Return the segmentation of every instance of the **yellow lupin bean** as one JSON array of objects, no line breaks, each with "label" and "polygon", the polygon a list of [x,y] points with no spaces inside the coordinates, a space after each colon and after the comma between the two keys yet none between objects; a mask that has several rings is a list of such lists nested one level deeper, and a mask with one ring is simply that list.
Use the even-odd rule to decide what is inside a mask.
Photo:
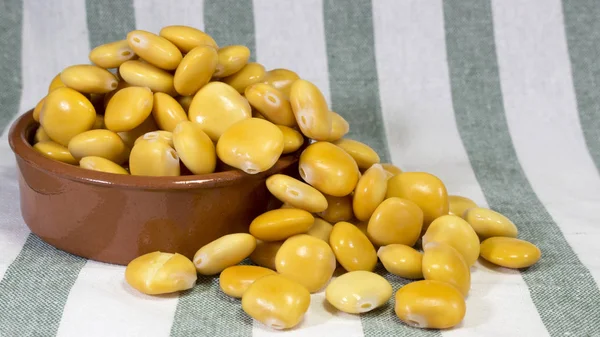
[{"label": "yellow lupin bean", "polygon": [[375,248],[366,235],[365,235],[353,224],[346,222],[338,222],[333,227],[329,240],[330,245],[335,255],[337,260],[345,270],[350,271],[362,270],[369,271],[374,270],[377,260],[377,256]]},{"label": "yellow lupin bean", "polygon": [[340,276],[331,281],[327,287],[325,293],[326,298],[328,302],[339,310],[347,313],[354,314],[366,313],[386,304],[393,294],[393,290],[391,284],[383,277],[375,273],[368,271],[351,271]]},{"label": "yellow lupin bean", "polygon": [[215,142],[219,139],[224,132],[237,122],[242,120],[251,118],[251,108],[247,101],[233,88],[225,83],[217,82],[210,82],[199,90],[194,97],[188,111],[189,120],[200,124],[209,137]]},{"label": "yellow lupin bean", "polygon": [[271,86],[281,91],[286,97],[290,96],[291,87],[294,82],[300,78],[297,73],[288,69],[279,68],[277,69],[273,69],[267,72],[262,82]]},{"label": "yellow lupin bean", "polygon": [[372,148],[365,144],[361,142],[352,139],[342,138],[333,143],[345,151],[352,156],[357,163],[359,169],[365,170],[371,167],[371,166],[380,162],[380,159],[378,155]]},{"label": "yellow lupin bean", "polygon": [[94,130],[89,130],[77,135],[71,139],[68,145],[68,148],[73,157],[79,160],[84,157],[93,156],[102,157],[118,164],[123,164],[127,159],[128,152],[124,143],[120,137],[115,132],[104,129],[96,129]]},{"label": "yellow lupin bean", "polygon": [[387,174],[380,164],[374,164],[362,175],[357,184],[354,192],[353,201],[353,210],[355,217],[361,221],[368,221],[375,210],[385,198],[387,186]]},{"label": "yellow lupin bean", "polygon": [[34,108],[32,115],[33,115],[33,119],[37,122],[39,122],[39,116],[42,108],[45,101],[45,97],[38,102]]},{"label": "yellow lupin bean", "polygon": [[466,305],[464,297],[456,288],[449,284],[444,282],[433,280],[420,280],[408,284],[402,287],[396,292],[395,299],[395,312],[398,318],[408,325],[416,328],[435,329],[444,329],[453,327],[457,325],[463,320],[466,313]]},{"label": "yellow lupin bean", "polygon": [[481,257],[492,263],[503,267],[517,269],[530,267],[539,261],[541,257],[541,251],[537,246],[527,241],[515,238],[507,237],[491,237],[481,243]]},{"label": "yellow lupin bean", "polygon": [[505,216],[495,211],[485,208],[476,207],[468,209],[464,213],[463,218],[471,225],[479,237],[482,242],[488,238],[499,236],[516,238],[518,235],[518,230],[515,224]]},{"label": "yellow lupin bean", "polygon": [[50,138],[44,130],[42,126],[39,126],[34,136],[34,142],[36,143],[38,142],[51,140]]},{"label": "yellow lupin bean", "polygon": [[137,290],[145,294],[154,295],[170,293],[191,289],[196,284],[197,276],[196,271],[192,262],[186,257],[182,255],[162,252],[157,251],[139,256],[130,262],[125,269],[125,278],[128,284]]},{"label": "yellow lupin bean", "polygon": [[449,212],[448,214],[452,215],[456,215],[464,218],[465,211],[471,208],[479,207],[473,200],[468,198],[456,195],[448,195],[449,207]]},{"label": "yellow lupin bean", "polygon": [[329,110],[327,103],[323,95],[316,85],[306,80],[299,79],[294,82],[290,91],[290,103],[297,123],[302,133],[311,139],[324,141],[330,139],[332,124],[332,115]]},{"label": "yellow lupin bean", "polygon": [[324,194],[325,197],[328,203],[328,208],[324,211],[317,214],[318,215],[327,221],[331,223],[336,223],[340,221],[350,221],[353,217],[352,196],[348,195],[341,197],[335,197],[330,195]]},{"label": "yellow lupin bean", "polygon": [[332,125],[331,130],[330,137],[329,135],[328,141],[333,142],[338,141],[348,133],[350,128],[349,124],[342,116],[335,112],[330,112]]},{"label": "yellow lupin bean", "polygon": [[71,88],[64,87],[53,90],[47,97],[40,113],[40,123],[50,138],[61,145],[67,146],[70,140],[76,135],[89,130],[93,127],[95,120],[96,113],[94,107],[84,95]]},{"label": "yellow lupin bean", "polygon": [[45,141],[40,141],[34,144],[33,148],[46,157],[55,160],[69,164],[77,165],[78,160],[74,158],[66,147],[59,144],[51,140],[43,140]]},{"label": "yellow lupin bean", "polygon": [[147,62],[159,68],[166,70],[175,70],[182,60],[182,53],[173,43],[163,37],[159,36],[147,31],[139,30],[135,30],[127,33],[127,41],[132,50],[141,58]]},{"label": "yellow lupin bean", "polygon": [[131,151],[129,159],[129,166],[131,175],[148,176],[180,176],[180,161],[177,152],[165,142],[157,140],[144,140],[139,142],[135,143]]},{"label": "yellow lupin bean", "polygon": [[189,108],[194,97],[195,96],[178,96],[174,99],[176,99],[178,103],[179,103],[186,113],[187,114],[189,110]]},{"label": "yellow lupin bean", "polygon": [[101,157],[93,156],[88,156],[82,158],[79,162],[79,166],[84,169],[109,173],[120,174],[124,174],[128,176],[129,172],[119,165],[107,159]]},{"label": "yellow lupin bean", "polygon": [[104,117],[105,116],[97,114],[96,117],[94,124],[92,128],[93,129],[103,129],[105,128]]},{"label": "yellow lupin bean", "polygon": [[426,230],[429,225],[432,221],[440,216],[448,214],[449,205],[446,187],[442,181],[434,175],[423,172],[404,172],[394,176],[388,180],[388,185],[386,198],[393,197],[397,197],[407,199],[413,201],[422,209],[424,216],[423,230]]},{"label": "yellow lupin bean", "polygon": [[321,212],[327,209],[327,200],[323,194],[313,187],[303,182],[289,176],[281,174],[275,174],[266,179],[266,185],[269,191],[277,198],[283,202],[289,204],[294,207],[313,213]]},{"label": "yellow lupin bean", "polygon": [[212,37],[200,30],[189,26],[177,25],[171,25],[162,28],[158,34],[171,42],[180,49],[182,53],[187,53],[196,47],[203,45],[207,45],[218,48],[217,44]]},{"label": "yellow lupin bean", "polygon": [[377,245],[382,246],[393,244],[404,244],[413,247],[421,235],[423,222],[423,213],[416,203],[409,200],[395,197],[391,197],[383,201],[375,210],[369,220],[368,227],[369,238]]},{"label": "yellow lupin bean", "polygon": [[288,238],[282,245],[276,255],[276,271],[283,276],[299,283],[305,287],[309,292],[314,293],[322,289],[330,280],[336,268],[336,258],[330,246],[324,241],[306,234],[301,234]]},{"label": "yellow lupin bean", "polygon": [[311,236],[318,238],[328,243],[329,241],[330,235],[333,229],[333,225],[322,219],[315,216],[313,225],[310,228],[306,233]]},{"label": "yellow lupin bean", "polygon": [[251,106],[258,110],[258,112],[268,120],[275,124],[292,127],[296,125],[296,120],[291,108],[290,104],[286,97],[278,90],[267,84],[261,83],[257,83],[250,86],[245,89],[245,96],[248,100]]},{"label": "yellow lupin bean", "polygon": [[215,71],[213,75],[216,78],[220,78],[229,76],[238,72],[247,65],[251,54],[250,50],[248,47],[241,45],[232,45],[230,46],[226,46],[218,49],[218,63]]},{"label": "yellow lupin bean", "polygon": [[215,70],[217,63],[217,52],[215,48],[211,46],[202,45],[193,49],[185,55],[174,74],[174,86],[178,94],[184,96],[194,95],[200,88],[209,82]]},{"label": "yellow lupin bean", "polygon": [[105,124],[108,130],[119,132],[123,132],[132,130],[143,123],[151,114],[153,103],[153,95],[150,89],[143,87],[129,87],[121,90],[116,93],[109,102],[105,112]]},{"label": "yellow lupin bean", "polygon": [[390,178],[403,172],[400,168],[390,163],[381,163],[382,167],[385,169],[388,174],[388,175]]},{"label": "yellow lupin bean", "polygon": [[265,120],[254,118],[242,120],[234,124],[222,134],[217,143],[216,150],[219,159],[225,163],[241,170],[248,174],[254,174],[266,171],[273,167],[282,154],[283,148],[283,134],[275,125]]},{"label": "yellow lupin bean", "polygon": [[194,255],[193,262],[198,272],[203,275],[214,275],[221,272],[226,268],[238,264],[252,253],[256,247],[256,240],[252,235],[245,233],[237,233],[225,235],[201,247]]},{"label": "yellow lupin bean", "polygon": [[[368,231],[368,221],[355,221],[354,224],[361,232],[367,236],[372,243],[374,243],[373,242],[369,236]],[[375,249],[379,247],[374,245]]]},{"label": "yellow lupin bean", "polygon": [[235,73],[226,77],[222,78],[221,81],[228,84],[238,91],[241,95],[245,92],[246,88],[250,86],[263,80],[266,72],[264,66],[258,63],[252,62],[245,65],[242,69]]},{"label": "yellow lupin bean", "polygon": [[284,147],[283,154],[288,154],[294,152],[300,148],[304,143],[304,139],[303,135],[299,132],[289,127],[281,125],[276,126],[282,131],[284,139]]},{"label": "yellow lupin bean", "polygon": [[423,279],[422,262],[423,255],[424,254],[409,246],[401,244],[390,244],[392,245],[383,246],[378,249],[377,254],[385,269],[392,274],[409,279]]},{"label": "yellow lupin bean", "polygon": [[147,63],[137,60],[130,60],[123,63],[119,68],[119,73],[125,82],[126,82],[132,86],[146,87],[150,88],[153,92],[163,92],[172,96],[176,94],[173,75],[166,71]]},{"label": "yellow lupin bean", "polygon": [[219,277],[219,285],[221,290],[227,295],[236,298],[241,298],[246,290],[259,278],[270,275],[276,275],[276,272],[270,269],[258,266],[246,265],[237,265],[228,267],[222,271]]},{"label": "yellow lupin bean", "polygon": [[160,129],[171,132],[175,129],[176,125],[183,121],[188,121],[187,114],[180,104],[171,96],[167,94],[159,92],[153,94],[153,103],[151,113],[157,124]]},{"label": "yellow lupin bean", "polygon": [[157,130],[158,128],[153,117],[149,116],[144,122],[132,130],[123,132],[118,132],[118,134],[127,146],[127,147],[132,148],[137,140],[138,139],[147,133]]},{"label": "yellow lupin bean", "polygon": [[150,141],[155,140],[162,141],[168,144],[169,146],[174,148],[173,137],[173,133],[168,131],[160,130],[156,131],[147,132],[136,139],[134,144],[138,144],[137,143],[145,140]]},{"label": "yellow lupin bean", "polygon": [[118,80],[112,73],[105,69],[94,65],[88,65],[83,64],[66,67],[61,73],[61,81],[68,87],[76,90],[82,93],[107,93],[117,88],[118,84]]},{"label": "yellow lupin bean", "polygon": [[62,82],[61,77],[61,73],[58,73],[53,79],[50,84],[48,88],[48,93],[52,92],[55,89],[63,87],[66,87],[66,85]]},{"label": "yellow lupin bean", "polygon": [[359,176],[359,170],[357,164],[351,156],[339,147],[327,142],[317,142],[308,146],[302,153],[299,160],[299,173],[303,180],[323,193],[340,197],[350,194],[356,186]]},{"label": "yellow lupin bean", "polygon": [[241,302],[243,311],[257,321],[275,330],[282,330],[291,328],[299,324],[302,320],[310,305],[311,298],[309,292],[300,284],[280,275],[267,275],[257,280],[245,291]]},{"label": "yellow lupin bean", "polygon": [[129,45],[126,39],[118,41],[110,42],[96,47],[89,53],[89,60],[94,64],[100,67],[108,69],[111,68],[118,68],[122,63],[135,57],[136,55]]},{"label": "yellow lupin bean", "polygon": [[285,241],[267,241],[257,240],[256,247],[252,254],[248,257],[254,264],[267,268],[274,270],[276,269],[275,260],[276,255],[278,251],[284,242]]},{"label": "yellow lupin bean", "polygon": [[103,100],[103,108],[105,109],[109,102],[112,97],[119,91],[124,88],[132,86],[134,86],[121,79],[118,83],[117,88],[105,94]]},{"label": "yellow lupin bean", "polygon": [[423,275],[426,280],[436,280],[448,283],[455,287],[466,297],[470,289],[471,279],[470,270],[461,254],[454,248],[446,243],[436,242],[430,242],[424,248],[424,252],[422,262]]},{"label": "yellow lupin bean", "polygon": [[479,256],[480,252],[480,242],[478,236],[470,225],[466,221],[459,217],[454,215],[443,215],[432,222],[422,238],[422,246],[425,247],[431,242],[438,242],[447,243],[458,251],[463,257],[469,267],[473,265]]},{"label": "yellow lupin bean", "polygon": [[298,209],[275,209],[264,213],[255,218],[251,223],[249,227],[249,232],[258,239],[264,241],[277,241],[286,239],[297,234],[306,233],[314,223],[314,218],[312,214],[304,210]]},{"label": "yellow lupin bean", "polygon": [[174,147],[178,154],[180,159],[193,174],[206,174],[215,172],[216,162],[216,157],[215,146],[211,140],[202,129],[200,125],[189,121],[182,121],[175,128],[172,135]]}]

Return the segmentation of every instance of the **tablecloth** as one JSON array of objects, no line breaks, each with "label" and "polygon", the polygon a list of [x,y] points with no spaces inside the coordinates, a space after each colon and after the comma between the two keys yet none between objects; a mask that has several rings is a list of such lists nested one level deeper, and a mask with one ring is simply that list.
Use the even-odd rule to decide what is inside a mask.
[{"label": "tablecloth", "polygon": [[[600,336],[600,87],[600,2],[592,0],[371,0],[287,0],[223,1],[164,0],[80,1],[4,0],[0,5],[0,144],[0,337],[51,336],[345,336]],[[542,261],[525,271],[495,268],[477,263],[472,269],[472,282],[464,322],[454,328],[442,331],[416,329],[401,323],[393,313],[393,299],[384,307],[360,316],[340,313],[325,303],[323,292],[314,294],[306,317],[298,327],[284,332],[271,331],[244,314],[238,301],[221,294],[216,277],[200,277],[194,290],[177,295],[153,297],[134,292],[124,281],[124,267],[90,261],[55,249],[31,234],[20,216],[16,165],[6,139],[7,130],[15,116],[33,107],[46,92],[51,79],[67,65],[87,63],[90,49],[105,42],[123,39],[129,30],[142,29],[157,33],[163,25],[186,24],[210,33],[220,45],[244,44],[252,50],[251,59],[270,69],[288,67],[320,87],[332,108],[352,124],[348,137],[364,142],[378,151],[383,162],[392,162],[405,170],[431,172],[443,180],[450,194],[464,195],[509,217],[519,226],[519,237],[534,243],[542,250]],[[391,282],[395,291],[408,281],[384,272],[379,265],[378,271]]]}]

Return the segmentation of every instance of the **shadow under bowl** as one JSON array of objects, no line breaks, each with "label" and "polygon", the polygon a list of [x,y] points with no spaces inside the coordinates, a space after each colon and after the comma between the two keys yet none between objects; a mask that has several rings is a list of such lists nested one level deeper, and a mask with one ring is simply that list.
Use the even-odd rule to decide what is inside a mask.
[{"label": "shadow under bowl", "polygon": [[182,254],[191,259],[200,247],[224,235],[248,231],[249,225],[254,218],[265,211],[278,207],[281,203],[271,196],[266,187],[265,181],[270,175],[281,173],[297,177],[299,151],[293,154],[282,156],[270,171],[249,175],[237,169],[205,175],[190,175],[175,177],[152,177],[121,175],[88,170],[47,158],[35,150],[31,144],[38,125],[30,110],[15,121],[9,130],[9,143],[15,155],[19,173],[19,191],[21,213],[25,222],[32,232],[54,247],[75,255],[102,262],[125,265],[138,256],[149,252],[158,251]]}]

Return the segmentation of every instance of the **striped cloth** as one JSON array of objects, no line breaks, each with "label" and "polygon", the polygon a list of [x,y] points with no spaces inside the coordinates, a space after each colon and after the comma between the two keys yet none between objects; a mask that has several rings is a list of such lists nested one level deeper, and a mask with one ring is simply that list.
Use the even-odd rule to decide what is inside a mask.
[{"label": "striped cloth", "polygon": [[[187,0],[41,1],[5,0],[0,2],[0,133],[0,299],[0,337],[51,336],[345,336],[600,336],[600,20],[600,3],[596,0],[371,0],[253,0]],[[270,69],[282,67],[292,69],[321,88],[332,108],[351,122],[350,137],[371,144],[383,158],[407,170],[429,171],[443,179],[450,193],[469,196],[479,204],[503,212],[519,226],[521,238],[537,243],[544,253],[541,262],[525,271],[494,270],[476,263],[472,270],[472,288],[467,301],[467,315],[459,327],[444,331],[425,331],[404,326],[393,314],[393,299],[387,307],[359,316],[338,313],[325,304],[323,294],[314,294],[306,318],[298,328],[285,332],[270,331],[243,314],[239,302],[220,293],[216,278],[200,278],[194,290],[178,296],[148,297],[133,291],[124,283],[123,267],[89,261],[54,249],[29,232],[20,216],[15,161],[6,141],[6,130],[15,116],[33,107],[46,91],[50,80],[65,66],[88,62],[89,48],[124,37],[128,31],[138,28],[155,32],[169,24],[183,24],[201,28],[213,36],[220,45],[245,44],[252,50],[252,58]],[[406,282],[379,270],[397,289]]]}]

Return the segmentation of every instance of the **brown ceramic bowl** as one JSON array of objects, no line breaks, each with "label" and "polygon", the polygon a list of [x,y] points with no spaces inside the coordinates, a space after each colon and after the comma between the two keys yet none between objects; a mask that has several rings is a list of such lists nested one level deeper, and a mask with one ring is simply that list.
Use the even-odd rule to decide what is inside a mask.
[{"label": "brown ceramic bowl", "polygon": [[9,143],[16,157],[19,173],[21,213],[29,229],[47,243],[72,254],[98,261],[124,265],[139,255],[154,251],[177,252],[191,258],[201,246],[223,235],[239,232],[247,232],[252,219],[266,210],[277,207],[281,204],[269,195],[265,182],[267,177],[277,172],[297,176],[298,153],[284,156],[269,171],[250,176],[237,169],[205,175],[194,175],[175,177],[149,177],[118,175],[88,170],[49,159],[34,150],[31,144],[36,130],[39,124],[33,120],[33,113],[29,111],[16,120],[9,131]]}]

